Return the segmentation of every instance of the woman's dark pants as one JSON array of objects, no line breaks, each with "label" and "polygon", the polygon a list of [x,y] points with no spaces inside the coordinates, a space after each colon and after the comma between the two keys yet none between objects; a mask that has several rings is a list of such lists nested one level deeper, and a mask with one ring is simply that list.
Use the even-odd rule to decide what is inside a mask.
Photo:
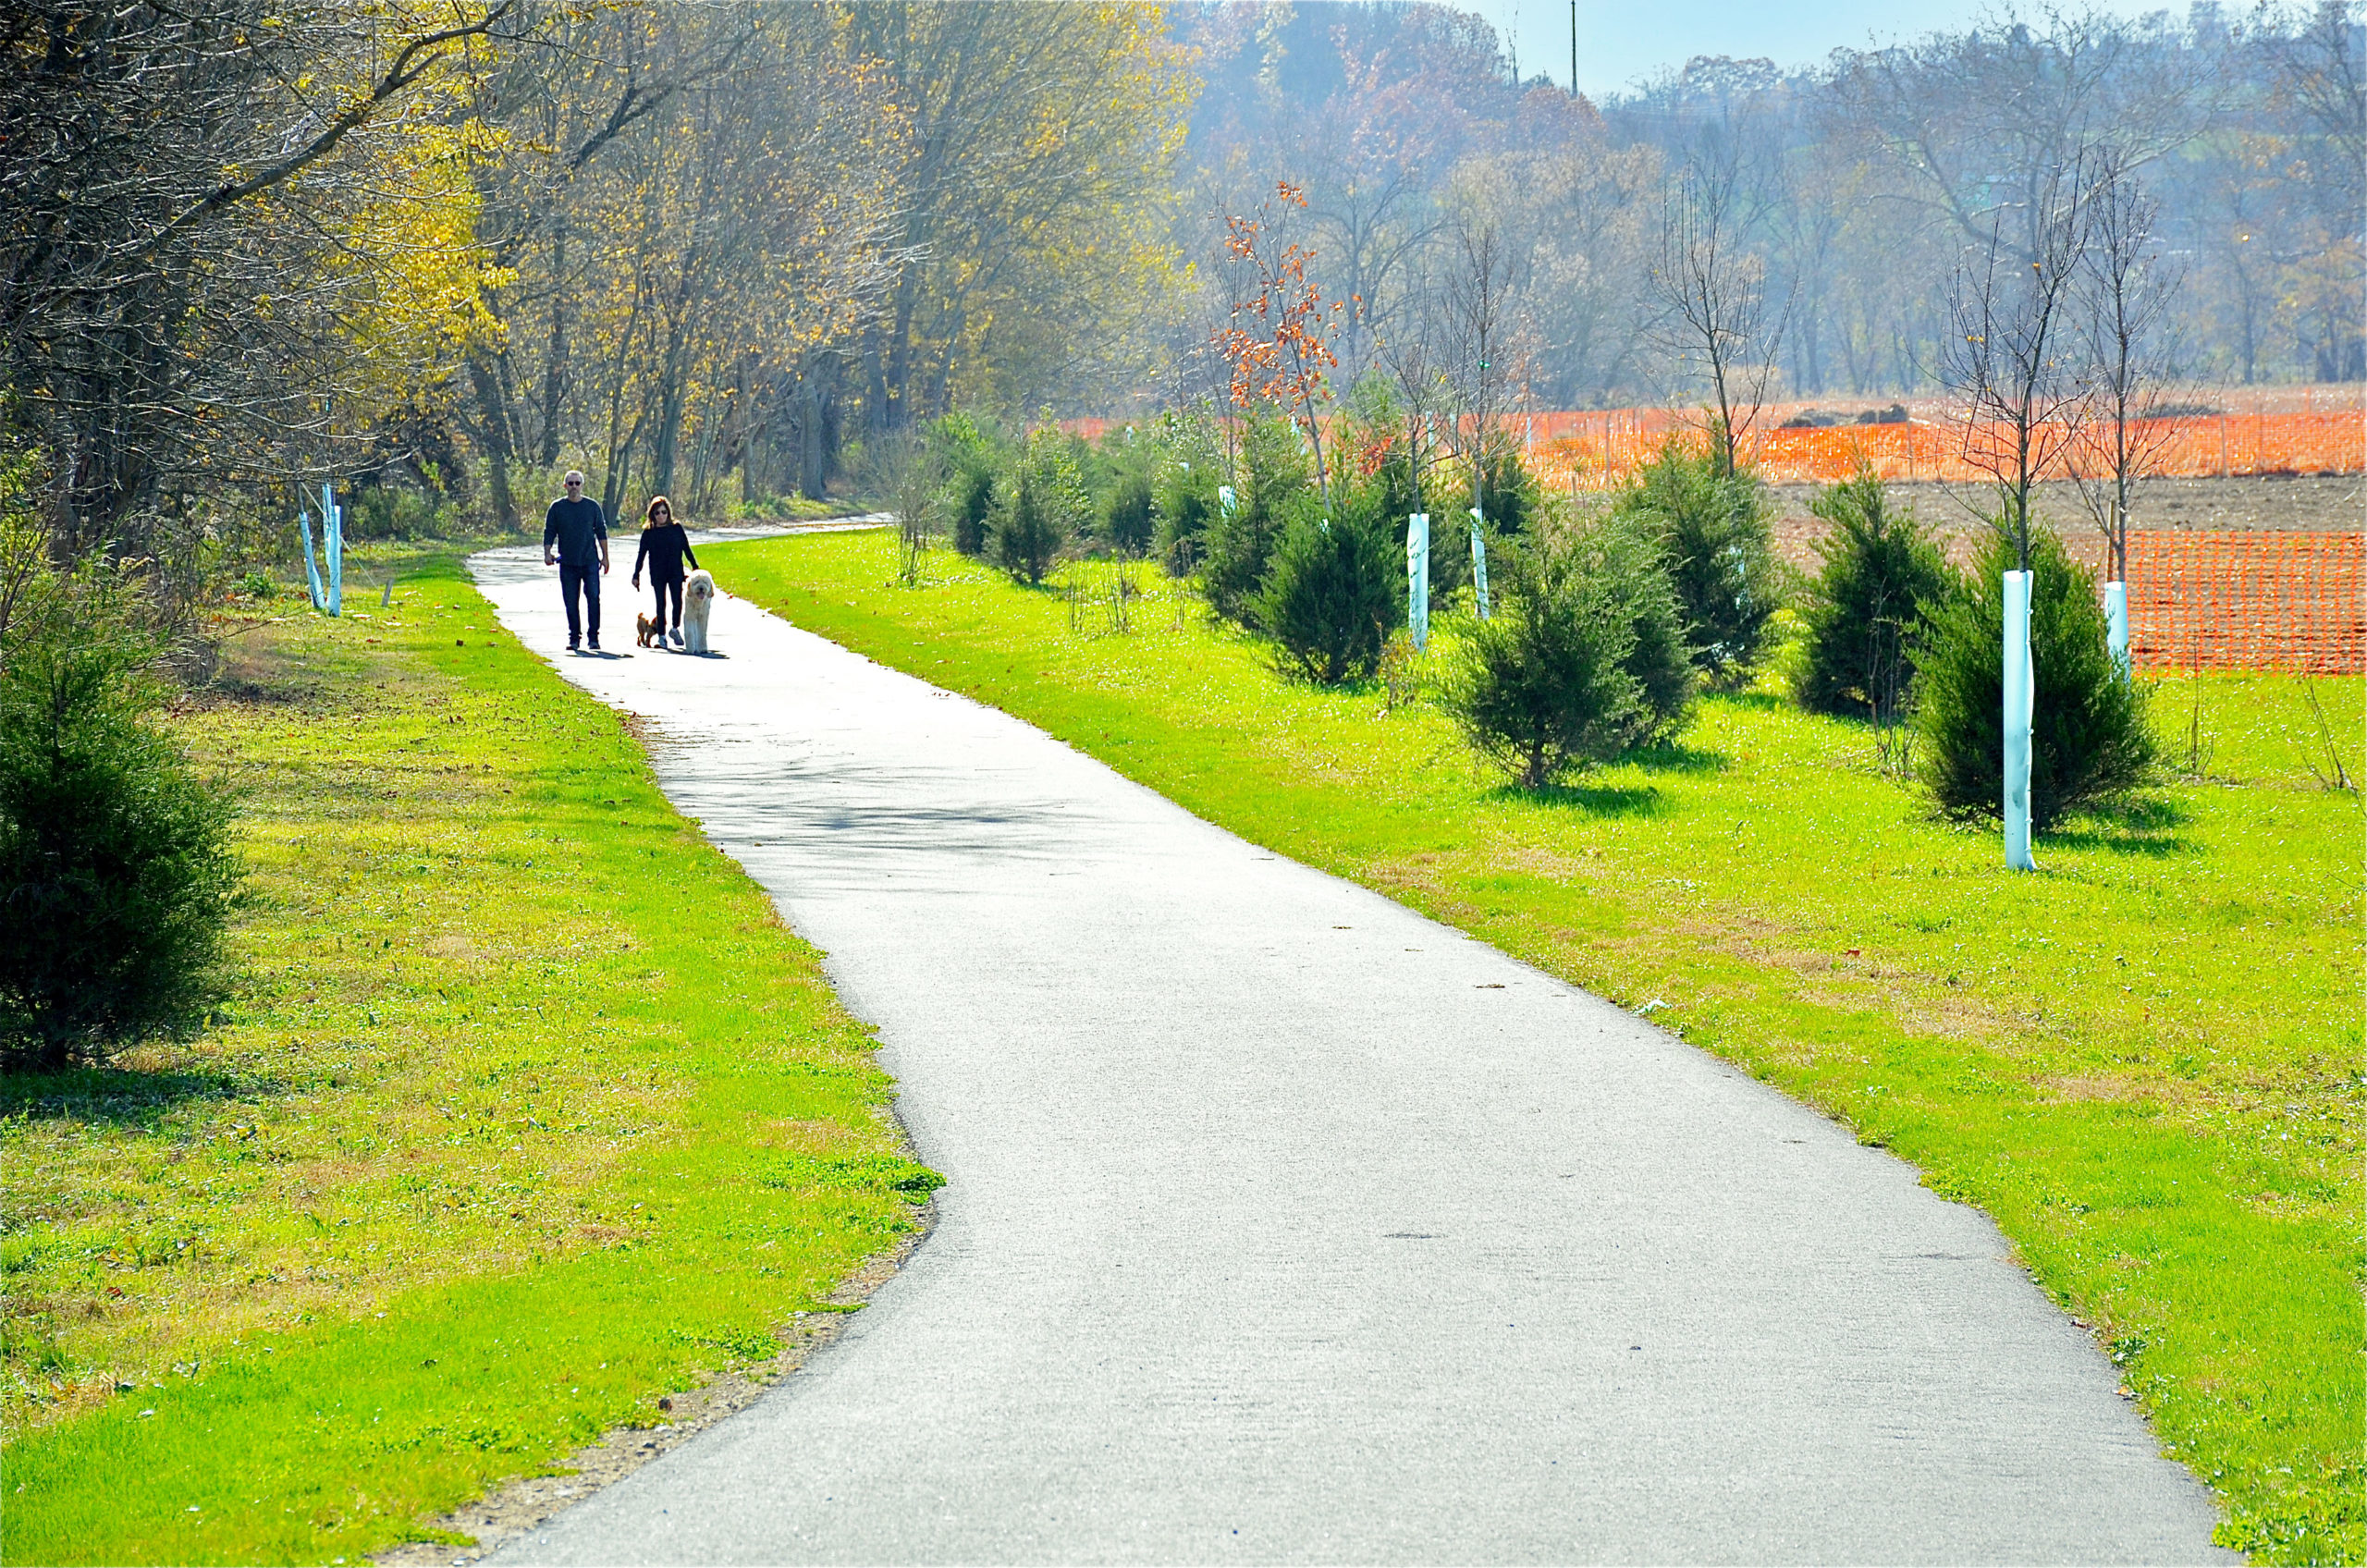
[{"label": "woman's dark pants", "polygon": [[677,630],[681,626],[685,578],[681,576],[667,579],[652,576],[651,584],[656,599],[656,619],[661,631],[668,627],[668,603],[670,593],[672,611],[671,626]]}]

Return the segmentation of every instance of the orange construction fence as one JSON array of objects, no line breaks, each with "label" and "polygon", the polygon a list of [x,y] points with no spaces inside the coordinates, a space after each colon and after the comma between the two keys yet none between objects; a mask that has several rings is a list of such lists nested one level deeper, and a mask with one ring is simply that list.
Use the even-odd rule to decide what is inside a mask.
[{"label": "orange construction fence", "polygon": [[2130,534],[2128,569],[2132,663],[2148,669],[2283,669],[2319,674],[2367,673],[2367,553],[2361,534],[2278,532],[2148,532]]},{"label": "orange construction fence", "polygon": [[[2134,445],[2150,455],[2143,467],[2150,474],[2182,478],[2367,473],[2367,416],[2357,386],[2259,389],[2210,395],[2231,407],[2226,411],[2139,423],[2132,428]],[[1993,473],[1979,458],[2002,439],[1998,428],[1956,420],[1934,399],[1907,405],[1912,417],[1901,423],[1784,428],[1781,421],[1809,405],[1786,403],[1767,408],[1743,442],[1743,458],[1772,484],[1828,484],[1849,476],[1864,459],[1887,482],[1985,483]],[[1662,409],[1519,412],[1504,416],[1503,428],[1524,445],[1531,469],[1559,486],[1606,488],[1624,483],[1673,435],[1695,443],[1705,439],[1699,414]],[[2052,425],[2038,432],[2037,449],[2051,456],[2041,475],[2050,480],[2108,472],[2093,430],[2077,433]],[[1122,421],[1096,418],[1061,421],[1061,429],[1098,442]]]},{"label": "orange construction fence", "polygon": [[[2130,429],[2134,446],[2149,454],[2144,472],[2170,478],[2367,472],[2367,426],[2358,412],[2260,412],[2136,423]],[[2006,438],[1996,427],[1940,421],[1913,421],[1896,423],[1752,430],[1742,441],[1741,459],[1771,484],[1828,484],[1849,476],[1865,461],[1887,482],[1985,483],[1992,479],[1997,464],[1981,460]],[[1663,410],[1616,410],[1603,413],[1562,412],[1532,416],[1531,463],[1554,484],[1593,488],[1622,484],[1672,436],[1702,442],[1698,425]],[[2034,449],[2049,456],[2039,475],[2051,481],[2109,471],[2091,434],[2050,426],[2038,431]]]}]

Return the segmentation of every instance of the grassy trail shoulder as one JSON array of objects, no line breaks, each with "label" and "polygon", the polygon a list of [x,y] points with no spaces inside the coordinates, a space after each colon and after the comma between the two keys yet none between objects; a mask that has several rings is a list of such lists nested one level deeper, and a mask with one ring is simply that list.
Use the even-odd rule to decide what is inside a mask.
[{"label": "grassy trail shoulder", "polygon": [[[1769,694],[1712,699],[1676,749],[1531,797],[1479,774],[1447,721],[1429,705],[1289,683],[1257,643],[1216,628],[1159,581],[1118,619],[1108,569],[1079,565],[1049,589],[1027,591],[956,557],[936,557],[923,587],[899,587],[886,535],[851,534],[718,546],[712,565],[729,587],[864,655],[1012,712],[1241,836],[1375,888],[1651,1017],[1917,1164],[1932,1189],[1993,1215],[2043,1288],[2097,1335],[2172,1452],[2214,1489],[2227,1512],[2221,1539],[2266,1562],[2358,1562],[2362,1558],[2360,1180],[2361,816],[2358,796],[2318,788],[2308,763],[2321,734],[2293,682],[2230,678],[2159,693],[2157,719],[2183,738],[2191,699],[2214,744],[2210,778],[2168,785],[2127,815],[2079,820],[2040,844],[2041,876],[2006,874],[1993,835],[1941,824],[1880,767],[1863,728],[1804,716]],[[2323,685],[2356,778],[2362,684]]]},{"label": "grassy trail shoulder", "polygon": [[911,1230],[933,1176],[902,1157],[868,1031],[837,1006],[815,951],[780,925],[764,894],[666,803],[624,725],[509,639],[448,554],[411,563],[388,606],[330,620],[298,612],[239,639],[218,692],[181,719],[194,753],[241,781],[253,896],[238,935],[252,979],[228,1023],[192,1047],[150,1051],[104,1070],[0,1082],[0,1148],[10,1172],[0,1238],[6,1284],[6,1489],[0,1552],[9,1562],[340,1562],[435,1534],[418,1524],[512,1476],[540,1472],[612,1427],[660,1424],[656,1397],[779,1350],[777,1331]]}]

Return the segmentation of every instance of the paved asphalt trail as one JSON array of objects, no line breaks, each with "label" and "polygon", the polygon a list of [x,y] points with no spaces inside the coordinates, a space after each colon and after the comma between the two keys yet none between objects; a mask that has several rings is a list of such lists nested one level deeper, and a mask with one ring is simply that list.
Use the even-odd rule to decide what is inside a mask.
[{"label": "paved asphalt trail", "polygon": [[1650,1024],[1377,896],[1243,843],[1009,717],[886,669],[728,596],[716,606],[713,658],[632,649],[624,571],[610,579],[608,659],[567,659],[554,578],[529,550],[476,558],[502,622],[587,691],[650,720],[662,787],[827,954],[844,1003],[877,1026],[920,1156],[948,1175],[936,1231],[839,1341],[763,1401],[506,1547],[512,1562],[2080,1562],[2214,1560],[2207,1496],[2157,1449],[2098,1350],[2017,1271],[1989,1220],[1921,1190],[1907,1167]]}]

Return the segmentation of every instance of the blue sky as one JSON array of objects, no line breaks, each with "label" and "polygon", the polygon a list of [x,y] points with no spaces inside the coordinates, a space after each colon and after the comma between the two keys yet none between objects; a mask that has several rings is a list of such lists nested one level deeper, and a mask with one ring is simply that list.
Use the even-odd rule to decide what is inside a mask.
[{"label": "blue sky", "polygon": [[[1981,0],[1578,0],[1579,86],[1592,96],[1632,88],[1634,83],[1699,55],[1772,57],[1781,67],[1820,62],[1835,47],[1866,47],[1870,36],[1885,43],[1960,28],[1999,8]],[[1458,0],[1494,20],[1501,33],[1515,25],[1520,69],[1526,78],[1545,71],[1565,82],[1570,70],[1570,11],[1568,0]],[[2133,17],[2165,8],[2183,18],[2185,0],[2165,7],[2162,0],[2108,0],[2100,8]]]}]

